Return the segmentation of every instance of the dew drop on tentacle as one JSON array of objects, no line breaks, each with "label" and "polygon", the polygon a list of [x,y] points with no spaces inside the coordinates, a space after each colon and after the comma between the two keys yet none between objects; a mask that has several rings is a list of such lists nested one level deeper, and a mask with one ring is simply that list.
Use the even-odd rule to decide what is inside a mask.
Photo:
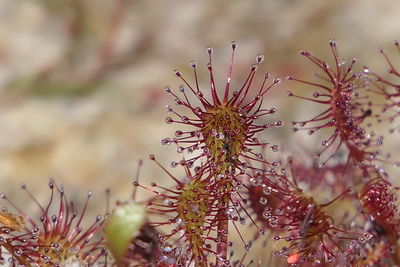
[{"label": "dew drop on tentacle", "polygon": [[258,55],[257,55],[256,59],[256,63],[259,64],[261,64],[264,60],[265,56],[264,58],[264,55],[260,54]]}]

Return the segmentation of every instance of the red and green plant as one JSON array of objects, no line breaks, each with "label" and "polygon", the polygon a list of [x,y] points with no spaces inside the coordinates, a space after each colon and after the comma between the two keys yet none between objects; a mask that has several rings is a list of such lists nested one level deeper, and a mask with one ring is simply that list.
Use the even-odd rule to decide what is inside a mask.
[{"label": "red and green plant", "polygon": [[73,202],[68,202],[64,187],[58,185],[53,181],[49,181],[50,195],[50,199],[47,205],[43,206],[30,192],[25,185],[21,185],[21,189],[26,192],[29,198],[39,209],[40,216],[36,217],[31,216],[25,211],[17,206],[4,193],[0,196],[13,211],[6,209],[3,212],[1,223],[1,235],[2,243],[1,247],[4,254],[0,254],[2,262],[9,262],[13,265],[36,266],[64,266],[68,264],[80,264],[93,265],[101,261],[105,266],[107,263],[107,254],[103,238],[100,238],[95,241],[92,240],[93,236],[100,230],[105,222],[105,216],[98,215],[88,228],[84,228],[83,224],[89,200],[93,192],[89,192],[82,212],[78,214]]},{"label": "red and green plant", "polygon": [[[382,151],[383,137],[378,135],[373,120],[392,123],[399,113],[399,85],[365,68],[357,72],[355,58],[348,62],[339,56],[335,41],[330,41],[329,46],[333,56],[332,63],[320,59],[309,52],[300,51],[320,72],[311,80],[290,76],[287,79],[317,90],[310,97],[290,91],[287,95],[322,106],[322,110],[311,118],[292,123],[295,131],[307,130],[309,135],[328,134],[322,141],[315,137],[322,147],[315,158],[310,157],[311,149],[302,154],[296,153],[294,148],[288,161],[282,160],[291,152],[269,154],[279,150],[278,141],[262,135],[284,125],[282,121],[270,119],[277,113],[277,108],[264,106],[264,102],[269,103],[267,93],[282,82],[279,78],[269,79],[269,73],[257,79],[256,73],[265,57],[258,55],[241,85],[235,87],[232,81],[237,43],[231,42],[232,51],[223,90],[218,90],[212,61],[213,49],[207,48],[208,61],[207,70],[209,81],[205,89],[200,81],[200,72],[195,61],[190,62],[194,78],[192,83],[178,70],[173,71],[182,83],[176,92],[168,85],[164,91],[173,98],[176,108],[168,105],[166,123],[180,125],[174,136],[161,140],[162,145],[175,145],[180,159],[171,162],[171,170],[159,162],[153,154],[149,159],[163,171],[162,183],[134,181],[134,192],[140,188],[153,194],[147,199],[138,202],[134,196],[131,200],[119,202],[106,217],[97,217],[94,223],[83,232],[81,226],[87,206],[87,201],[80,216],[76,213],[72,203],[68,203],[63,187],[50,182],[51,200],[45,208],[23,187],[40,209],[40,223],[2,195],[6,208],[0,215],[0,261],[29,266],[60,266],[71,262],[88,265],[145,266],[344,266],[392,266],[400,264],[400,256],[398,244],[400,215],[397,206],[397,187],[393,186],[383,167],[394,163],[389,154]],[[389,71],[396,79],[400,76],[390,58],[382,51],[390,67]],[[50,215],[55,196],[59,196],[58,214]],[[383,106],[383,112],[391,110],[395,115],[375,115],[378,108]],[[374,103],[376,93],[385,96],[386,103]],[[105,235],[96,241],[90,241],[95,233]]]}]

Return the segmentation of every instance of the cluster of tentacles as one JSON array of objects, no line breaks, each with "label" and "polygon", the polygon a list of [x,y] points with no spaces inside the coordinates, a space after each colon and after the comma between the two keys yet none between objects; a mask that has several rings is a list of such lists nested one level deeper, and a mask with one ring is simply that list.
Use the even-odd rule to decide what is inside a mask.
[{"label": "cluster of tentacles", "polygon": [[[282,82],[278,77],[271,79],[269,74],[264,74],[260,80],[256,74],[265,56],[258,55],[242,83],[237,85],[233,81],[235,53],[238,45],[233,41],[227,76],[222,92],[218,90],[212,61],[214,50],[208,47],[207,73],[210,81],[204,90],[196,62],[189,63],[195,81],[190,83],[178,69],[173,71],[181,82],[177,92],[167,85],[164,91],[174,98],[175,107],[168,105],[166,123],[181,126],[174,136],[161,140],[162,145],[175,145],[180,156],[166,167],[152,154],[149,158],[164,173],[157,182],[139,182],[139,172],[134,183],[132,199],[118,202],[105,216],[97,216],[91,225],[83,227],[88,201],[84,204],[82,213],[77,212],[72,202],[68,202],[63,186],[50,182],[50,202],[43,207],[23,185],[29,199],[38,207],[40,216],[38,220],[16,205],[4,194],[0,195],[6,206],[0,213],[0,263],[29,266],[64,266],[68,264],[131,266],[283,266],[393,266],[400,263],[400,250],[398,246],[400,218],[397,200],[398,188],[394,186],[381,165],[395,162],[381,148],[384,139],[375,132],[373,119],[378,118],[377,122],[394,121],[398,113],[399,85],[365,68],[357,73],[355,59],[348,62],[340,57],[333,40],[329,44],[333,57],[333,65],[305,51],[300,52],[321,71],[312,82],[289,75],[287,79],[317,90],[309,97],[289,91],[288,95],[320,105],[323,109],[310,119],[293,122],[294,131],[307,130],[309,135],[328,134],[321,142],[323,148],[313,157],[309,155],[315,151],[295,152],[285,161],[288,153],[276,156],[280,146],[260,135],[283,125],[283,121],[272,119],[277,109],[263,106],[268,91]],[[384,95],[389,103],[375,104],[369,93]],[[389,73],[396,78],[400,76],[390,58],[382,51],[390,67]],[[138,187],[151,195],[144,200],[135,200]],[[385,112],[393,109],[394,115],[385,120]],[[378,116],[375,110],[383,107],[384,113]],[[95,234],[105,236],[91,241]],[[239,247],[244,252],[236,256]]]}]

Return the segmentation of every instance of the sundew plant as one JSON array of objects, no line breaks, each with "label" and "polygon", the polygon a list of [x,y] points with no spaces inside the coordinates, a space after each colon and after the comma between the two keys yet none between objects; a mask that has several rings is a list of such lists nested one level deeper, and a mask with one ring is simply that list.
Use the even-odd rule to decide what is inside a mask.
[{"label": "sundew plant", "polygon": [[[21,185],[21,196],[39,208],[41,214],[35,217],[24,207],[18,206],[6,192],[0,195],[4,206],[0,213],[0,264],[14,266],[280,266],[398,266],[400,262],[399,236],[400,232],[400,216],[397,199],[398,190],[388,175],[400,162],[383,149],[384,135],[398,135],[400,96],[400,57],[390,58],[384,50],[380,51],[388,67],[389,76],[382,70],[367,66],[350,57],[342,57],[339,46],[331,39],[325,47],[330,50],[331,58],[322,58],[302,49],[299,56],[304,58],[304,64],[315,66],[315,72],[304,77],[287,72],[284,78],[260,71],[265,56],[240,54],[240,46],[235,42],[231,42],[229,63],[225,69],[214,69],[214,48],[205,49],[206,65],[190,60],[189,71],[173,70],[179,86],[166,86],[162,89],[171,101],[166,106],[165,122],[179,128],[161,140],[161,145],[176,148],[176,158],[167,163],[161,162],[157,156],[163,153],[163,147],[145,159],[163,172],[157,183],[139,173],[143,161],[138,164],[138,174],[132,185],[132,198],[105,204],[105,213],[94,218],[86,215],[92,193],[88,192],[86,199],[79,207],[68,199],[68,189],[52,180],[49,183],[49,202],[41,203],[25,185]],[[304,102],[321,110],[310,116],[297,120],[285,122],[279,119],[279,113],[269,96],[273,92],[275,101],[280,97]],[[278,127],[291,127],[293,136],[304,130],[319,146],[304,147],[302,154],[287,146],[284,151],[278,146],[282,142],[271,133]],[[255,60],[245,73],[235,73],[237,61],[251,57]],[[139,189],[148,192],[149,198],[139,200],[135,195]],[[391,125],[389,132],[379,133],[384,123]],[[282,91],[282,83],[295,88],[288,92]],[[221,72],[225,75],[224,81],[215,81]],[[202,76],[207,76],[208,84],[201,83]],[[392,50],[400,51],[397,40]]]}]

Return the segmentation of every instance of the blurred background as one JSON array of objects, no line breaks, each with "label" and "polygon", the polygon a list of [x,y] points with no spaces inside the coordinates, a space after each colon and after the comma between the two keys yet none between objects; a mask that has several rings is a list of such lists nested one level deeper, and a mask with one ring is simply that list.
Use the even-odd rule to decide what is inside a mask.
[{"label": "blurred background", "polygon": [[[377,49],[384,48],[400,62],[400,55],[395,53],[393,41],[400,37],[400,2],[396,0],[378,1],[373,0],[333,1],[307,0],[198,1],[114,0],[0,0],[0,190],[19,202],[26,203],[26,197],[18,192],[20,183],[25,182],[40,200],[48,200],[47,181],[53,177],[60,184],[64,184],[71,199],[83,200],[86,190],[93,190],[98,198],[91,204],[95,212],[104,208],[106,200],[103,193],[105,188],[112,189],[112,200],[129,198],[139,159],[145,159],[140,176],[143,183],[148,184],[152,181],[170,181],[153,162],[147,162],[148,154],[155,153],[162,164],[169,165],[169,161],[180,159],[174,147],[161,146],[160,139],[174,135],[175,127],[164,123],[166,104],[173,104],[173,99],[164,93],[163,86],[169,85],[176,89],[181,82],[172,73],[173,68],[179,68],[189,81],[193,82],[189,62],[195,58],[199,64],[201,84],[207,88],[206,47],[211,46],[215,48],[214,58],[217,81],[221,88],[225,80],[230,54],[230,41],[235,40],[238,44],[234,72],[235,81],[239,84],[247,74],[249,65],[253,63],[257,54],[263,53],[266,58],[261,70],[283,78],[290,74],[309,79],[316,69],[297,52],[301,49],[311,51],[320,58],[332,60],[327,40],[336,39],[342,58],[359,58],[359,68],[366,64],[382,74],[388,69]],[[306,113],[314,113],[318,106],[286,98],[286,91],[295,89],[296,84],[283,81],[282,85],[266,96],[265,107],[278,107],[279,111],[277,117],[287,122],[310,117]],[[264,139],[279,145],[285,150],[297,149],[298,143],[316,145],[300,135],[292,135],[289,122],[286,127],[265,132]]]}]

